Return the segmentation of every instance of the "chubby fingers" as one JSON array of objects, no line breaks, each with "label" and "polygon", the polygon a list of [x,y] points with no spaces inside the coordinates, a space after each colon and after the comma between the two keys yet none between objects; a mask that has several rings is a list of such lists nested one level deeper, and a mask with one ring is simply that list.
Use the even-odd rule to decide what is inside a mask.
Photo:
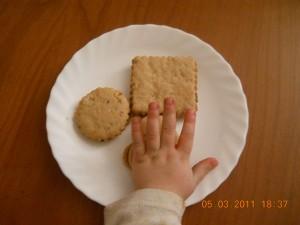
[{"label": "chubby fingers", "polygon": [[169,97],[164,99],[164,106],[163,119],[162,128],[161,145],[162,149],[173,149],[176,143],[176,112],[175,99]]},{"label": "chubby fingers", "polygon": [[194,134],[195,130],[195,126],[196,114],[194,110],[190,109],[187,109],[184,116],[184,121],[182,129],[177,145],[177,149],[181,151],[183,151],[189,154],[191,152],[193,144]]}]

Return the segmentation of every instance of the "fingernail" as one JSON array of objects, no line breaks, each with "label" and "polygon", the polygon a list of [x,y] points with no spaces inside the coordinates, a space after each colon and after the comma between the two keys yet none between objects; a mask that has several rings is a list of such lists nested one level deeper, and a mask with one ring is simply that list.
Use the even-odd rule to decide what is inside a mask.
[{"label": "fingernail", "polygon": [[151,102],[149,106],[150,109],[153,110],[157,109],[157,103],[155,102]]},{"label": "fingernail", "polygon": [[192,109],[188,109],[188,113],[190,117],[194,119],[196,116],[196,112]]},{"label": "fingernail", "polygon": [[139,122],[140,118],[137,116],[136,116],[132,118],[132,123],[134,123],[134,124]]},{"label": "fingernail", "polygon": [[158,109],[159,111],[160,107],[159,103],[156,103],[156,109]]},{"label": "fingernail", "polygon": [[165,99],[165,103],[168,105],[170,105],[174,103],[173,99],[170,97],[168,97]]},{"label": "fingernail", "polygon": [[212,168],[216,167],[218,164],[218,160],[215,158],[210,158],[210,164]]}]

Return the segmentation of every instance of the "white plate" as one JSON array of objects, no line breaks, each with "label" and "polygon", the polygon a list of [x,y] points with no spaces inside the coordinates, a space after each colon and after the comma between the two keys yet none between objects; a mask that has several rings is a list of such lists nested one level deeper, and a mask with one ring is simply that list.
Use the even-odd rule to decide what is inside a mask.
[{"label": "white plate", "polygon": [[[79,190],[91,199],[103,205],[111,203],[125,196],[134,188],[129,171],[122,162],[122,151],[131,141],[129,124],[121,135],[111,141],[99,144],[88,141],[80,136],[74,128],[72,120],[74,109],[80,98],[98,86],[107,86],[121,90],[129,99],[129,86],[131,59],[138,55],[173,55],[192,56],[197,60],[199,67],[198,92],[199,100],[199,110],[197,114],[197,121],[195,139],[191,160],[192,164],[208,156],[216,157],[220,163],[218,167],[205,178],[188,199],[186,204],[190,205],[198,202],[217,188],[229,175],[236,165],[245,144],[248,127],[248,112],[246,99],[240,82],[231,67],[217,51],[197,37],[177,29],[165,26],[153,25],[134,25],[116,29],[93,40],[77,52],[67,64],[59,75],[52,89],[47,108],[47,119],[46,124],[49,142],[54,156],[63,172]],[[182,124],[179,120],[177,128],[179,133]]]}]

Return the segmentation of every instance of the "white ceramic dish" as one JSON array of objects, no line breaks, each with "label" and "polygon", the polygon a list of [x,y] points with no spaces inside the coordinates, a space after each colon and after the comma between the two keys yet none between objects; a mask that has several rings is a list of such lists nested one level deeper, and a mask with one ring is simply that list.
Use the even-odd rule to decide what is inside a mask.
[{"label": "white ceramic dish", "polygon": [[[48,134],[48,139],[54,156],[63,172],[79,190],[91,199],[103,205],[111,203],[121,198],[134,189],[129,171],[122,162],[122,152],[126,145],[131,142],[129,124],[122,134],[111,141],[103,143],[93,143],[81,137],[74,128],[72,120],[74,109],[80,98],[98,86],[107,86],[121,90],[129,99],[129,86],[131,59],[138,55],[175,55],[192,56],[197,60],[199,67],[198,92],[199,98],[199,110],[197,114],[197,121],[194,145],[191,157],[191,165],[208,156],[216,157],[220,163],[218,167],[205,178],[186,202],[187,206],[196,203],[215,190],[229,175],[237,163],[245,144],[248,127],[248,112],[246,99],[240,82],[230,66],[219,53],[206,43],[195,36],[171,27],[156,25],[134,25],[123,28],[119,28],[104,34],[90,42],[76,53],[60,73],[52,89],[46,111],[47,115],[46,125]],[[177,128],[178,134],[183,123],[179,121]]]}]

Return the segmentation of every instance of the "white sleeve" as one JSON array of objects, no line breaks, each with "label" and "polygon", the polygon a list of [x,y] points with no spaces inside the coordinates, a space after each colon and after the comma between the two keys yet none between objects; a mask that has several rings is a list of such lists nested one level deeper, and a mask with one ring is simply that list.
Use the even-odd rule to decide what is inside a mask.
[{"label": "white sleeve", "polygon": [[124,198],[107,206],[104,212],[105,225],[173,225],[180,225],[181,221],[185,208],[183,199],[178,195],[172,192],[156,189],[141,189],[133,192]]}]

